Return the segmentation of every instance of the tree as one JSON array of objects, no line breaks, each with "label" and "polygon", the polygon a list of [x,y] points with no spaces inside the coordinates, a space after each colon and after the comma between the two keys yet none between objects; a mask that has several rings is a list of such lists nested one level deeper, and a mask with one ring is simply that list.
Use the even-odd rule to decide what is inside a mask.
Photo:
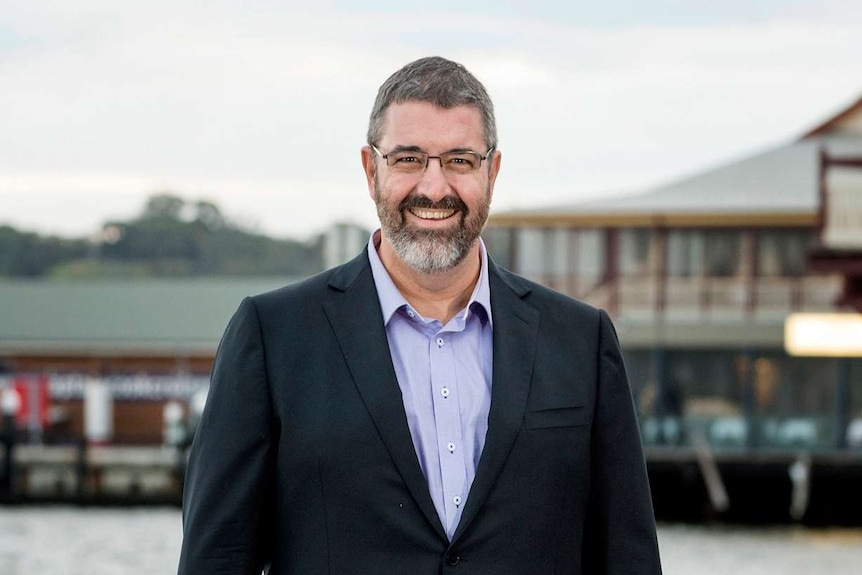
[{"label": "tree", "polygon": [[212,202],[204,200],[200,200],[194,204],[195,212],[195,220],[201,224],[206,228],[210,230],[217,230],[225,227],[227,223],[219,208]]},{"label": "tree", "polygon": [[161,192],[149,197],[146,204],[143,212],[139,219],[141,220],[152,219],[161,219],[180,220],[182,211],[185,206],[185,201],[181,198],[169,192]]},{"label": "tree", "polygon": [[129,221],[112,221],[104,223],[101,233],[92,240],[66,240],[19,232],[10,227],[0,226],[0,276],[31,276],[60,275],[80,277],[227,275],[263,275],[304,276],[319,271],[322,266],[322,249],[320,243],[309,244],[287,239],[276,239],[245,230],[229,221],[214,202],[203,200],[190,203],[169,192],[159,192],[148,199],[140,215]]},{"label": "tree", "polygon": [[70,260],[85,257],[88,251],[87,241],[80,239],[65,239],[54,237],[45,237],[31,232],[21,232],[9,226],[0,226],[0,276],[17,277],[37,277],[42,276],[49,272],[54,266]]}]

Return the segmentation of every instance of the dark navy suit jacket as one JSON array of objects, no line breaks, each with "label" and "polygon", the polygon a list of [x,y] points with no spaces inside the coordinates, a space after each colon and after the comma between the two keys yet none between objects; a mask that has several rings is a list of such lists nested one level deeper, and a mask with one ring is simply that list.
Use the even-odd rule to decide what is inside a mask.
[{"label": "dark navy suit jacket", "polygon": [[657,574],[661,572],[650,495],[635,414],[616,335],[607,314],[489,264],[493,325],[492,399],[486,442],[460,523],[450,542],[437,515],[415,453],[389,351],[382,316],[366,253],[349,263],[299,283],[243,301],[226,330],[215,360],[209,397],[191,451],[184,496],[184,538],[178,573],[182,575],[244,574],[337,575],[494,575]]}]

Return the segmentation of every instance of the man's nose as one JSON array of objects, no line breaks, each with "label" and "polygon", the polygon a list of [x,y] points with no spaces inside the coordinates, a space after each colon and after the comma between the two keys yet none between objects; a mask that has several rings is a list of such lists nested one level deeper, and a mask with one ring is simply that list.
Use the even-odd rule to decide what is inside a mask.
[{"label": "man's nose", "polygon": [[425,169],[422,173],[421,179],[416,190],[433,201],[438,201],[451,194],[451,187],[442,166],[442,162],[439,158],[434,157],[429,158]]}]

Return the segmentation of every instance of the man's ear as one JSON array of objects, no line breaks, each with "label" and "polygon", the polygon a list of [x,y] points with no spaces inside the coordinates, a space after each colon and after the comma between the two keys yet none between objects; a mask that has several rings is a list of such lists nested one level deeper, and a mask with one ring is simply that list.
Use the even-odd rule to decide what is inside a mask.
[{"label": "man's ear", "polygon": [[495,150],[491,159],[490,157],[489,178],[489,184],[488,188],[489,192],[489,200],[491,196],[492,198],[495,183],[501,164],[501,152],[496,150]]},{"label": "man's ear", "polygon": [[366,177],[369,194],[373,200],[375,197],[375,186],[374,184],[376,171],[375,154],[371,147],[366,145],[361,148],[361,158],[362,164]]}]

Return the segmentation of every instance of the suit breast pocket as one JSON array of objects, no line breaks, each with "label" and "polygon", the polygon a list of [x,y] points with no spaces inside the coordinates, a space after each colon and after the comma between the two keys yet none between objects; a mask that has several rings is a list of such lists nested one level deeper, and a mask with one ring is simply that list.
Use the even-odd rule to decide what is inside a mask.
[{"label": "suit breast pocket", "polygon": [[572,406],[568,407],[555,408],[527,411],[525,414],[524,424],[527,429],[541,429],[585,426],[589,424],[589,418],[585,406]]}]

